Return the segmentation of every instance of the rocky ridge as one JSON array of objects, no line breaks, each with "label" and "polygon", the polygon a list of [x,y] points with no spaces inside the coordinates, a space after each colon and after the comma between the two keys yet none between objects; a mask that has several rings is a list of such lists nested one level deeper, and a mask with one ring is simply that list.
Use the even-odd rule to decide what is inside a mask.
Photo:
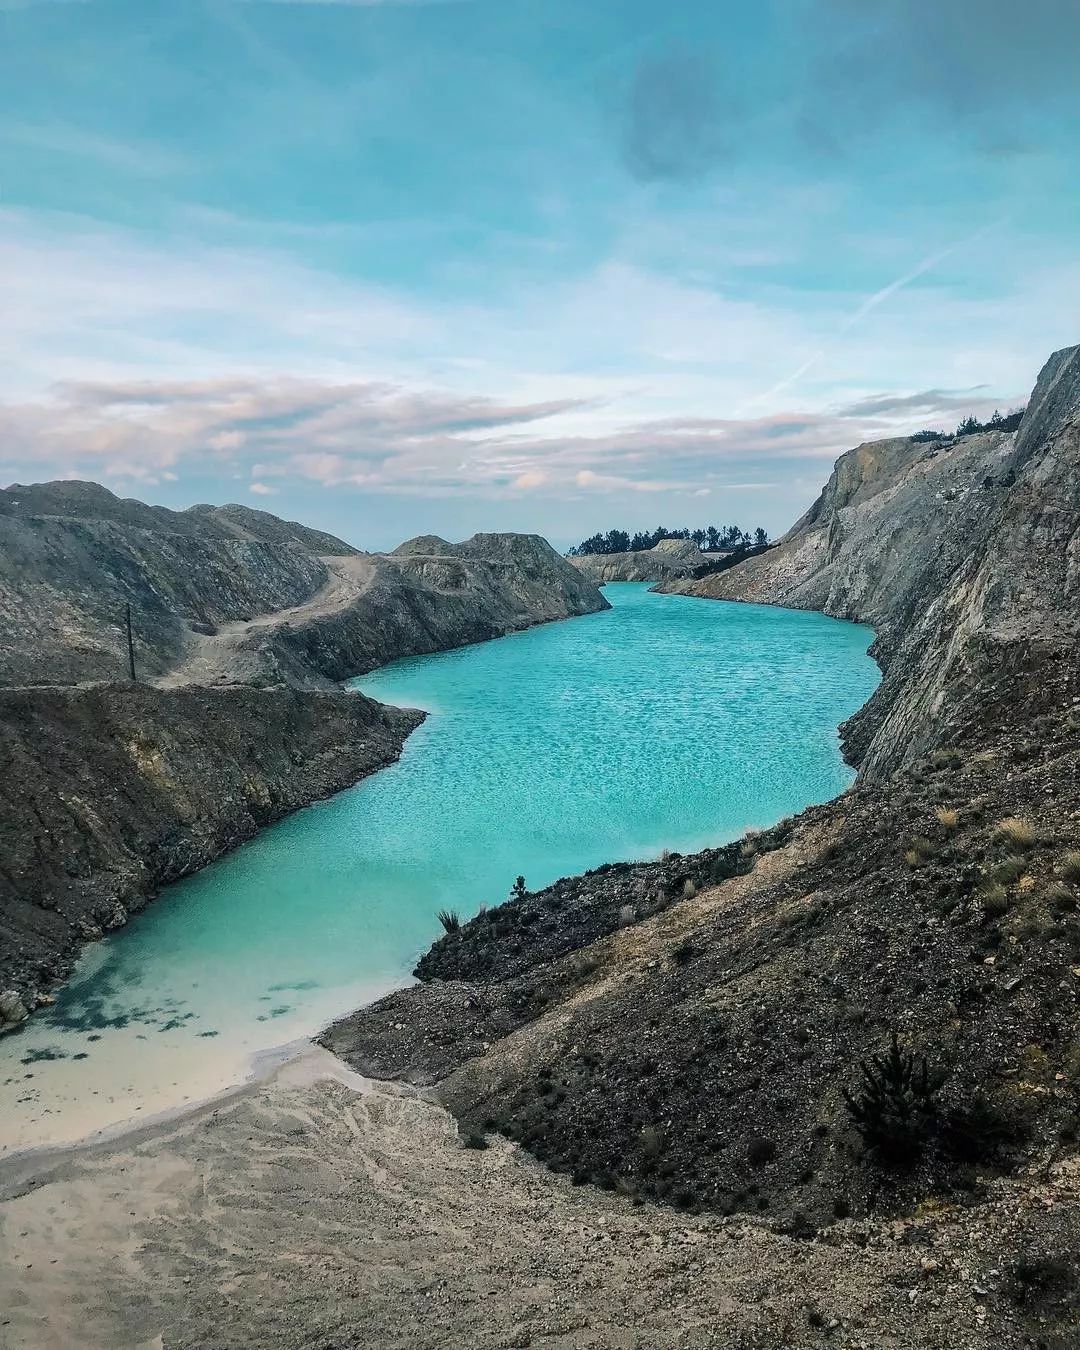
[{"label": "rocky ridge", "polygon": [[[984,1204],[996,1176],[1037,1187],[1076,1152],[1080,1124],[1080,690],[1077,686],[1078,544],[1080,537],[1080,347],[1047,362],[1018,432],[936,442],[886,441],[842,456],[821,498],[775,549],[713,578],[664,586],[700,596],[799,605],[874,623],[884,682],[845,733],[861,774],[847,795],[738,846],[741,865],[716,874],[705,855],[598,871],[484,912],[438,942],[417,968],[421,982],[329,1029],[325,1042],[371,1073],[431,1082],[469,1134],[507,1136],[572,1179],[694,1212],[757,1213],[796,1237],[940,1206],[990,1222]],[[860,1066],[887,1052],[895,1032],[901,1052],[927,1068],[927,1105],[903,1145],[859,1132],[844,1095],[860,1093]],[[1080,1296],[1075,1279],[1046,1271],[1048,1297],[1029,1308],[1046,1346],[1069,1346]],[[1080,1211],[1070,1209],[1057,1240],[1066,1264],[1080,1256]],[[1022,1261],[1001,1234],[1001,1266]]]},{"label": "rocky ridge", "polygon": [[[386,708],[340,686],[340,681],[400,656],[440,650],[608,607],[597,589],[535,536],[479,535],[463,544],[417,540],[391,555],[363,554],[332,536],[240,506],[197,506],[181,513],[118,498],[96,484],[62,482],[0,491],[0,741],[7,769],[0,790],[0,1031],[21,1019],[68,970],[82,943],[123,922],[163,885],[202,866],[281,815],[346,786],[394,759],[421,714]],[[125,679],[127,606],[131,608],[138,682]]]},{"label": "rocky ridge", "polygon": [[693,541],[682,539],[663,539],[651,549],[609,554],[593,554],[570,557],[570,561],[587,577],[599,584],[614,582],[664,582],[675,579],[690,580],[726,570],[744,558],[762,553],[767,546],[758,546],[735,553],[704,554]]}]

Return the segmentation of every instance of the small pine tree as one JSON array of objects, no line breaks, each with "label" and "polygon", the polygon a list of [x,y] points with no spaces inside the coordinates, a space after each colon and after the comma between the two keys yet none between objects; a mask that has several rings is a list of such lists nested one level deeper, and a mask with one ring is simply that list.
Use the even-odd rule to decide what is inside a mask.
[{"label": "small pine tree", "polygon": [[937,1085],[931,1081],[926,1058],[900,1051],[896,1034],[893,1030],[889,1052],[873,1056],[860,1065],[863,1083],[857,1094],[844,1090],[845,1101],[856,1128],[868,1147],[874,1149],[884,1160],[896,1163],[909,1162],[922,1150],[936,1113],[935,1093]]},{"label": "small pine tree", "polygon": [[525,879],[523,875],[517,875],[511,891],[511,898],[515,900],[523,900],[528,894]]}]

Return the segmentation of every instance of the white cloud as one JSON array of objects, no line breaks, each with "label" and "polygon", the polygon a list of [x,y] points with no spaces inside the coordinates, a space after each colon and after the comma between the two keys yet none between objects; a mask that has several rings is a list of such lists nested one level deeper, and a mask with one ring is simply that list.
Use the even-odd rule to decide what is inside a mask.
[{"label": "white cloud", "polygon": [[278,489],[256,480],[249,484],[248,491],[256,495],[265,496],[277,495]]},{"label": "white cloud", "polygon": [[[61,216],[0,211],[0,269],[5,279],[5,322],[0,328],[0,469],[12,477],[41,479],[70,473],[151,484],[179,471],[187,477],[357,488],[376,494],[539,501],[570,495],[628,500],[665,492],[721,494],[772,483],[811,497],[833,456],[861,440],[956,422],[1023,396],[1049,349],[1075,339],[1074,314],[1080,311],[1080,268],[1027,266],[1016,297],[977,302],[939,290],[931,302],[913,284],[889,291],[890,328],[877,343],[869,310],[858,334],[843,335],[843,316],[858,312],[850,296],[828,296],[810,317],[783,291],[755,303],[693,282],[666,279],[617,257],[556,284],[518,280],[487,306],[450,296],[425,303],[302,264],[282,251],[208,243],[215,226],[203,220],[201,236],[158,241]],[[740,417],[747,389],[766,387],[792,355],[824,348],[823,312],[829,317],[831,352],[797,393],[784,389]]]}]

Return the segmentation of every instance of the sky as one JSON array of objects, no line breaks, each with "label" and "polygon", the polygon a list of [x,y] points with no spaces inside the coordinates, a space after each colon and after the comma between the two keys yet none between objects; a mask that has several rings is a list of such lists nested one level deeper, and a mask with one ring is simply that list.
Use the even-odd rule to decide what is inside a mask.
[{"label": "sky", "polygon": [[1080,341],[1080,5],[1070,0],[342,0],[0,0],[0,484],[79,476],[169,507],[235,500],[317,525],[373,550],[422,532],[460,538],[480,529],[538,530],[562,548],[599,529],[734,523],[779,534],[812,502],[838,453],[860,442],[1019,406],[1050,351]]}]

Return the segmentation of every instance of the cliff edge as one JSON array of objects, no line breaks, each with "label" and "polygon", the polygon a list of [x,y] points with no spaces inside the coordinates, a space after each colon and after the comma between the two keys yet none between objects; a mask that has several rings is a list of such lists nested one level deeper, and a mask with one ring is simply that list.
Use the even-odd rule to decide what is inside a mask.
[{"label": "cliff edge", "polygon": [[747,600],[810,609],[871,624],[878,634],[872,652],[884,671],[884,680],[869,702],[845,727],[845,749],[866,776],[883,775],[950,740],[967,736],[989,720],[1020,723],[1062,704],[1078,694],[1075,655],[1080,619],[1080,543],[1077,532],[1080,491],[1080,347],[1056,352],[1042,370],[1019,430],[921,442],[903,438],[862,445],[842,456],[817,501],[772,550],[716,576],[696,581],[662,583],[659,589],[714,599]]}]

